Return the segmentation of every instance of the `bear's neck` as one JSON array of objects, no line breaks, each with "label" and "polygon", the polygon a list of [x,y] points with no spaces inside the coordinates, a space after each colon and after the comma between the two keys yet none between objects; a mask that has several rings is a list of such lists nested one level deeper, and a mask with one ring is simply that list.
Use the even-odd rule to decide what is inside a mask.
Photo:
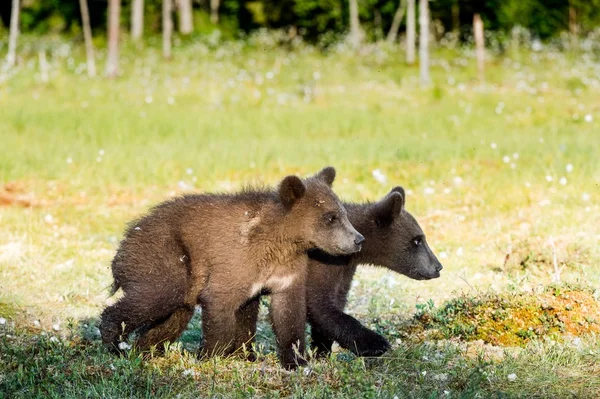
[{"label": "bear's neck", "polygon": [[373,242],[376,238],[374,231],[373,221],[369,219],[370,212],[368,211],[373,204],[367,203],[356,204],[352,203],[345,203],[344,205],[348,213],[349,220],[358,232],[362,234],[365,238],[361,251],[349,257],[350,265],[355,266],[359,264],[370,264],[377,265],[378,255],[376,252],[377,247],[377,243]]}]

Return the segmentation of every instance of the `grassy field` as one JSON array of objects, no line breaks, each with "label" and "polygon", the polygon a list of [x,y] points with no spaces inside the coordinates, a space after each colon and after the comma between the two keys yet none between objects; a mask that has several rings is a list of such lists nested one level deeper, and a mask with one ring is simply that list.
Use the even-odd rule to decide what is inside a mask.
[{"label": "grassy field", "polygon": [[[18,68],[0,72],[0,397],[290,397],[600,397],[600,342],[597,334],[536,336],[516,348],[466,338],[450,327],[442,334],[411,334],[407,324],[428,312],[441,324],[453,327],[446,310],[458,299],[536,297],[551,284],[589,287],[588,306],[598,305],[600,281],[600,162],[600,65],[595,54],[515,51],[502,55],[488,54],[486,84],[478,84],[472,50],[434,50],[431,88],[418,88],[418,68],[405,66],[401,49],[381,45],[366,47],[356,54],[341,47],[324,52],[299,43],[292,49],[277,47],[269,35],[256,35],[246,43],[223,43],[210,39],[177,45],[173,61],[162,61],[157,45],[123,48],[121,77],[113,81],[85,77],[82,46],[60,39],[23,38]],[[407,206],[421,224],[444,267],[441,279],[421,283],[367,265],[357,273],[347,311],[392,340],[394,349],[381,359],[357,359],[344,350],[291,374],[278,367],[264,308],[257,341],[264,356],[255,364],[234,359],[197,360],[191,352],[201,337],[198,318],[166,355],[143,360],[136,353],[120,358],[108,354],[99,343],[95,322],[108,297],[111,280],[109,264],[126,222],[152,205],[184,191],[232,191],[248,183],[274,184],[288,173],[311,174],[328,164],[337,167],[336,192],[347,201],[377,200],[398,184],[408,191]],[[38,49],[47,50],[48,77],[39,71]],[[581,325],[600,322],[600,314],[590,315]]]}]

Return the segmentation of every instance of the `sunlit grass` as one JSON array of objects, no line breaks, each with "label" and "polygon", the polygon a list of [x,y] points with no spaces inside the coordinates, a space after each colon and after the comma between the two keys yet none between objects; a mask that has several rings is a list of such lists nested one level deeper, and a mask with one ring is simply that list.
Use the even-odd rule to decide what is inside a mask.
[{"label": "sunlit grass", "polygon": [[[342,48],[323,52],[300,43],[292,52],[272,45],[268,37],[257,36],[249,44],[197,41],[176,48],[174,61],[163,62],[158,47],[151,44],[136,50],[126,45],[122,55],[122,74],[117,80],[87,79],[83,65],[83,49],[61,39],[41,41],[24,37],[19,68],[0,74],[0,316],[26,329],[39,320],[41,329],[66,328],[69,319],[96,318],[106,301],[111,280],[109,264],[126,222],[159,201],[183,191],[231,191],[253,182],[273,184],[290,172],[308,175],[328,164],[338,168],[335,189],[346,201],[377,200],[398,184],[408,191],[407,207],[417,217],[444,266],[441,279],[419,283],[380,269],[362,268],[355,281],[347,310],[368,324],[381,315],[397,314],[408,316],[416,305],[431,299],[438,304],[457,295],[456,291],[515,290],[527,291],[553,280],[551,237],[563,281],[583,282],[597,287],[600,283],[599,247],[600,145],[599,67],[594,54],[565,54],[553,51],[488,54],[485,85],[477,83],[472,51],[438,49],[433,53],[432,88],[419,89],[417,68],[404,66],[402,49],[376,45],[355,53]],[[368,369],[364,391],[394,368],[385,362]],[[517,393],[519,383],[481,378],[486,389]],[[41,47],[48,51],[50,81],[41,83],[36,53]],[[314,385],[334,394],[349,381],[329,386],[327,378]],[[360,368],[360,362],[323,364],[333,376],[337,367]],[[451,392],[471,392],[467,383]],[[294,394],[304,382],[281,393]]]}]

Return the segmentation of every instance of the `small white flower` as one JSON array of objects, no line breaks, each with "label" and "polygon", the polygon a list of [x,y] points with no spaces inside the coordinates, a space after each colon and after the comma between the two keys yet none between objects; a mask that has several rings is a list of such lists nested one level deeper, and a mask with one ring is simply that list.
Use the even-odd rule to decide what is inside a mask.
[{"label": "small white flower", "polygon": [[459,176],[455,176],[453,179],[453,183],[457,186],[462,184],[463,183],[463,179]]},{"label": "small white flower", "polygon": [[426,370],[422,371],[421,375],[422,374],[424,377],[427,373],[427,372]]},{"label": "small white flower", "polygon": [[553,177],[549,175],[545,175],[547,176],[545,178],[547,182],[551,182],[553,181]]},{"label": "small white flower", "polygon": [[494,142],[493,141],[490,145],[490,146],[492,149],[496,149],[497,148],[497,144]]},{"label": "small white flower", "polygon": [[461,256],[463,255],[463,249],[464,248],[460,247],[456,250],[456,255],[460,257]]},{"label": "small white flower", "polygon": [[40,327],[40,322],[39,320],[35,320],[33,323],[35,327]]},{"label": "small white flower", "polygon": [[426,187],[424,190],[424,194],[426,195],[430,195],[435,193],[435,189],[431,187]]},{"label": "small white flower", "polygon": [[372,171],[372,175],[375,180],[382,184],[385,184],[387,181],[387,177],[380,169],[376,169]]},{"label": "small white flower", "polygon": [[102,157],[100,156],[99,155],[96,159],[96,160],[99,164],[102,160]]},{"label": "small white flower", "polygon": [[590,123],[593,121],[593,116],[590,114],[586,114],[584,118],[585,122]]},{"label": "small white flower", "polygon": [[270,80],[271,79],[273,79],[274,75],[275,74],[271,71],[268,71],[265,76],[266,76],[266,78]]},{"label": "small white flower", "polygon": [[525,182],[525,186],[528,188],[532,187],[531,186],[531,183],[529,182]]},{"label": "small white flower", "polygon": [[559,179],[559,183],[562,185],[566,185],[567,184],[567,180],[566,177],[562,177]]},{"label": "small white flower", "polygon": [[5,319],[7,318],[1,317],[0,318],[0,325],[5,325],[7,320]]},{"label": "small white flower", "polygon": [[448,258],[448,254],[445,252],[443,251],[439,253],[439,257],[443,259],[444,259]]},{"label": "small white flower", "polygon": [[569,164],[567,164],[565,168],[567,172],[567,173],[571,173],[572,172],[574,167],[573,166],[570,162]]},{"label": "small white flower", "polygon": [[56,336],[52,336],[50,339],[51,342],[58,343],[59,341],[59,340]]},{"label": "small white flower", "polygon": [[128,343],[124,342],[120,342],[118,345],[118,348],[121,350],[129,350],[131,347]]},{"label": "small white flower", "polygon": [[54,331],[60,331],[60,324],[58,323],[54,323],[52,327]]},{"label": "small white flower", "polygon": [[73,161],[71,157],[69,157],[66,159],[66,163],[68,164],[72,164]]},{"label": "small white flower", "polygon": [[516,169],[516,164],[515,163],[511,163],[510,166],[511,169]]},{"label": "small white flower", "polygon": [[504,156],[503,157],[503,162],[505,163],[509,163],[511,159],[510,158],[510,157],[506,155]]},{"label": "small white flower", "polygon": [[590,194],[584,192],[582,195],[582,200],[586,202],[590,200]]},{"label": "small white flower", "polygon": [[513,373],[511,375],[510,373],[507,377],[510,382],[512,382],[516,381],[517,377],[517,375]]},{"label": "small white flower", "polygon": [[151,104],[153,101],[153,97],[149,95],[145,97],[145,101],[147,104]]},{"label": "small white flower", "polygon": [[186,171],[187,174],[190,175],[193,173],[193,169],[191,168],[187,168]]},{"label": "small white flower", "polygon": [[53,223],[54,220],[52,215],[51,214],[47,214],[44,216],[44,220],[45,222],[50,224]]},{"label": "small white flower", "polygon": [[100,149],[98,153],[99,153],[100,156],[104,156],[105,152],[104,149]]},{"label": "small white flower", "polygon": [[514,159],[518,159],[519,158],[519,154],[517,153],[513,153],[513,155],[512,155]]}]

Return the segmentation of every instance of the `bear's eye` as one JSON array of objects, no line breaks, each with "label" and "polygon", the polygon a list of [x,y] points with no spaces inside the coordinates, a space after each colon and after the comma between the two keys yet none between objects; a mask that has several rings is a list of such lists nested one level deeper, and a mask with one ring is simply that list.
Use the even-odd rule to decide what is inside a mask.
[{"label": "bear's eye", "polygon": [[413,239],[413,243],[416,247],[420,246],[422,242],[422,238],[421,237],[417,237]]},{"label": "bear's eye", "polygon": [[328,214],[326,215],[325,216],[325,221],[329,224],[331,224],[337,221],[338,220],[338,216],[335,214]]}]

